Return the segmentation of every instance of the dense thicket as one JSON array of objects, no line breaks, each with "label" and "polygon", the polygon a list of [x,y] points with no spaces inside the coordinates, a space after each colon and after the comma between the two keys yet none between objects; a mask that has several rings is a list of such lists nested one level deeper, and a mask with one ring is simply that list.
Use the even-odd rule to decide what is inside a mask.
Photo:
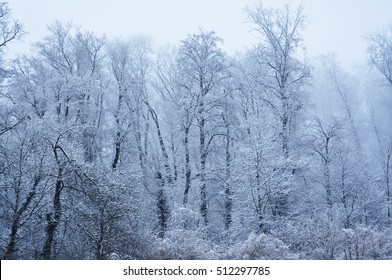
[{"label": "dense thicket", "polygon": [[[261,6],[246,11],[260,42],[235,57],[223,52],[223,40],[212,31],[200,30],[195,34],[190,34],[176,46],[157,50],[152,47],[147,37],[110,41],[104,37],[58,22],[50,25],[47,36],[34,45],[34,51],[7,64],[1,58],[0,127],[0,255],[2,259],[351,259],[392,259],[392,191],[391,187],[392,155],[391,103],[392,36],[391,29],[369,35],[369,64],[361,70],[347,72],[331,55],[308,61],[302,35],[307,20],[302,8],[267,9]],[[16,44],[23,31],[21,24],[12,20],[8,4],[0,3],[0,56],[4,57],[5,44]]]}]

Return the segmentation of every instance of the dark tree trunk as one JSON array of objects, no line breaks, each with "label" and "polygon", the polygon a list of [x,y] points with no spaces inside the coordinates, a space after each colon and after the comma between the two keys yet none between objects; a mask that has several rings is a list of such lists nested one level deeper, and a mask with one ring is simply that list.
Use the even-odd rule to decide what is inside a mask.
[{"label": "dark tree trunk", "polygon": [[166,196],[164,190],[164,180],[161,173],[157,171],[156,176],[156,178],[158,182],[159,186],[158,194],[157,199],[157,206],[158,214],[159,228],[158,237],[163,238],[167,229],[167,222],[169,214],[169,211]]},{"label": "dark tree trunk", "polygon": [[153,120],[156,126],[156,127],[159,143],[164,160],[164,167],[166,174],[166,180],[169,186],[172,185],[173,181],[169,161],[169,157],[163,140],[163,136],[162,136],[160,127],[157,114],[156,113],[151,106],[147,103],[146,103],[148,107],[151,114]]},{"label": "dark tree trunk", "polygon": [[205,125],[206,121],[204,114],[205,114],[204,102],[203,100],[205,95],[201,80],[201,84],[202,94],[201,99],[199,102],[198,116],[199,132],[200,156],[200,178],[201,182],[200,191],[200,213],[203,219],[204,226],[208,226],[208,207],[207,200],[206,177],[206,160],[207,156],[206,145]]},{"label": "dark tree trunk", "polygon": [[43,249],[42,258],[47,260],[51,259],[52,248],[55,235],[57,227],[61,218],[61,194],[63,187],[63,182],[61,178],[62,176],[62,168],[59,168],[58,173],[58,178],[56,182],[55,189],[55,193],[53,201],[53,205],[54,213],[50,213],[46,214],[47,225],[46,230],[46,240]]},{"label": "dark tree trunk", "polygon": [[116,134],[115,147],[115,153],[114,158],[112,164],[112,168],[113,170],[116,169],[120,156],[121,146],[121,141],[120,139],[121,135],[119,129]]},{"label": "dark tree trunk", "polygon": [[118,103],[115,117],[116,121],[117,131],[115,137],[115,153],[112,164],[112,170],[116,169],[118,162],[120,158],[121,148],[121,141],[122,143],[121,137],[121,133],[120,114],[122,104],[123,94],[123,90],[121,84],[119,84],[118,88],[119,94],[118,99]]},{"label": "dark tree trunk", "polygon": [[183,206],[187,206],[188,202],[188,196],[191,185],[191,172],[190,163],[189,144],[189,126],[185,128],[184,134],[184,138],[185,158],[185,186],[183,198]]},{"label": "dark tree trunk", "polygon": [[226,132],[226,144],[225,148],[226,152],[225,158],[226,168],[226,173],[225,192],[224,213],[225,229],[227,230],[229,229],[232,222],[232,192],[230,183],[231,173],[231,167],[230,138],[230,126],[225,117],[223,116],[224,122],[225,120]]},{"label": "dark tree trunk", "polygon": [[386,163],[385,169],[386,183],[386,187],[387,205],[387,216],[389,220],[391,217],[391,207],[390,188],[390,180],[389,176],[390,162],[392,150],[392,144],[391,144],[388,150],[387,158]]},{"label": "dark tree trunk", "polygon": [[63,178],[63,169],[61,165],[57,151],[61,147],[55,146],[53,149],[55,159],[58,165],[58,171],[53,201],[53,213],[46,214],[47,225],[46,230],[46,238],[43,249],[42,256],[43,259],[51,259],[52,250],[54,238],[55,237],[56,229],[60,221],[62,213],[61,204],[61,193],[64,186]]},{"label": "dark tree trunk", "polygon": [[99,237],[97,241],[96,248],[96,259],[98,260],[102,260],[106,259],[106,257],[104,251],[104,247],[103,243],[105,235],[105,209],[103,206],[100,210],[100,214],[99,233]]}]

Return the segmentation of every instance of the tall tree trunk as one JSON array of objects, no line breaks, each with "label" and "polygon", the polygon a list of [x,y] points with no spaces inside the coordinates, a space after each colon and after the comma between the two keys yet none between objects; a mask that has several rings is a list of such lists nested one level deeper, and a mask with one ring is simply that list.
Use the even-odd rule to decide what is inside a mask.
[{"label": "tall tree trunk", "polygon": [[50,213],[46,214],[47,225],[46,228],[46,238],[43,249],[42,256],[43,259],[51,259],[51,256],[54,238],[55,237],[56,229],[60,221],[62,213],[61,202],[61,193],[64,186],[63,177],[62,179],[63,173],[63,169],[60,162],[58,157],[57,150],[59,147],[55,146],[53,150],[58,166],[57,180],[56,180],[54,196],[53,201],[53,209],[54,213]]},{"label": "tall tree trunk", "polygon": [[328,212],[328,216],[329,222],[333,223],[332,222],[333,220],[333,214],[332,209],[333,211],[332,190],[330,174],[330,164],[329,143],[329,138],[326,139],[325,147],[324,168],[324,187],[326,191],[326,195]]},{"label": "tall tree trunk", "polygon": [[203,219],[204,225],[207,226],[208,224],[208,206],[207,201],[206,178],[206,159],[207,155],[205,139],[206,138],[205,131],[205,122],[206,122],[204,114],[204,103],[201,99],[199,106],[199,131],[200,153],[200,178],[201,182],[200,191],[200,200],[201,198],[200,207],[200,212]]},{"label": "tall tree trunk", "polygon": [[281,122],[282,120],[282,151],[285,159],[286,161],[289,157],[289,148],[288,144],[289,138],[289,121],[288,106],[286,98],[288,98],[284,96],[283,98],[282,96],[282,106],[283,114]]},{"label": "tall tree trunk", "polygon": [[173,180],[176,182],[178,178],[178,172],[177,159],[177,155],[174,140],[173,129],[171,129],[171,150],[173,157],[173,168],[174,176]]},{"label": "tall tree trunk", "polygon": [[112,170],[116,169],[118,162],[120,158],[121,148],[121,141],[122,143],[121,137],[121,133],[120,114],[121,108],[123,95],[122,91],[122,87],[119,83],[118,89],[119,93],[118,98],[118,102],[115,117],[116,125],[117,129],[115,137],[115,152],[112,164]]},{"label": "tall tree trunk", "polygon": [[53,201],[53,205],[54,213],[50,213],[46,214],[47,225],[46,230],[46,240],[43,249],[43,254],[42,252],[43,259],[51,259],[52,248],[55,235],[57,227],[60,221],[62,213],[61,206],[61,192],[63,188],[62,173],[62,168],[59,168],[58,173],[58,178],[56,182],[55,188],[55,192]]},{"label": "tall tree trunk", "polygon": [[166,185],[171,186],[173,185],[173,181],[169,162],[169,158],[166,147],[164,143],[163,138],[160,127],[158,117],[155,111],[149,104],[148,102],[145,102],[148,108],[156,127],[159,143],[164,160],[164,167],[166,174],[166,179],[163,178],[162,174],[158,171],[156,174],[156,178],[158,181],[159,187],[158,191],[157,204],[158,210],[159,230],[158,237],[163,238],[165,234],[167,227],[167,222],[169,214],[170,213],[167,200],[165,191]]},{"label": "tall tree trunk", "polygon": [[[116,133],[115,140],[115,153],[112,164],[112,168],[114,171],[117,167],[118,162],[120,157],[121,147],[121,139],[120,141],[121,135],[119,128]],[[117,123],[117,120],[116,121]]]},{"label": "tall tree trunk", "polygon": [[226,135],[225,156],[225,167],[226,171],[225,186],[225,192],[224,213],[225,228],[227,231],[230,227],[232,222],[232,193],[230,181],[231,175],[231,161],[230,144],[231,146],[230,137],[231,137],[230,132],[230,125],[225,117],[223,115],[223,119],[225,123],[226,129]]},{"label": "tall tree trunk", "polygon": [[158,185],[159,190],[158,188],[157,204],[159,228],[158,237],[163,238],[167,229],[167,222],[169,214],[169,211],[166,197],[164,187],[165,183],[161,173],[159,171],[156,173],[156,177]]},{"label": "tall tree trunk", "polygon": [[186,207],[188,203],[188,196],[191,185],[191,170],[190,163],[189,144],[189,132],[190,126],[186,125],[184,132],[184,142],[185,162],[185,185],[183,197],[183,206]]},{"label": "tall tree trunk", "polygon": [[390,177],[389,173],[390,169],[390,165],[392,150],[392,143],[390,143],[387,154],[387,157],[385,167],[385,176],[386,188],[387,212],[387,216],[389,220],[391,217],[391,206],[390,187]]},{"label": "tall tree trunk", "polygon": [[164,167],[166,174],[166,182],[167,182],[169,186],[171,186],[173,182],[170,165],[169,160],[169,158],[166,147],[163,140],[163,136],[162,136],[160,127],[158,117],[156,113],[148,103],[146,103],[148,107],[154,122],[155,123],[158,136],[159,143],[164,160]]}]

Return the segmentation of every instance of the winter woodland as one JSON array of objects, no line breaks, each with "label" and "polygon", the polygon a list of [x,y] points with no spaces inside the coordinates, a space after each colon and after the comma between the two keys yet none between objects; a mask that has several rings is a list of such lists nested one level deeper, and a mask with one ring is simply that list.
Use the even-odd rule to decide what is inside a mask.
[{"label": "winter woodland", "polygon": [[286,6],[274,9],[260,5],[245,10],[250,28],[258,39],[256,44],[233,56],[223,52],[224,42],[214,31],[201,29],[169,47],[153,47],[148,36],[111,40],[69,23],[55,22],[49,25],[46,36],[32,46],[32,51],[12,61],[5,58],[7,50],[22,39],[26,28],[13,16],[10,4],[0,2],[0,259],[392,259],[392,129],[389,122],[392,118],[392,27],[383,27],[366,36],[368,63],[354,70],[346,70],[332,54],[308,59],[302,33],[308,24],[305,7]]}]

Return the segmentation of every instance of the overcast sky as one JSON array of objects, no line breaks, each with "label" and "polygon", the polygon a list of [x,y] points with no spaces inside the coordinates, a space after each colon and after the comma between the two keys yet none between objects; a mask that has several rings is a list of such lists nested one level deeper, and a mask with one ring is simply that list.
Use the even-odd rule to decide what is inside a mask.
[{"label": "overcast sky", "polygon": [[[224,41],[224,49],[230,54],[241,50],[255,42],[254,34],[250,32],[251,26],[246,20],[246,15],[242,9],[247,6],[254,7],[260,0],[8,0],[9,4],[15,17],[21,21],[29,33],[24,37],[24,43],[12,46],[14,52],[25,52],[28,45],[39,40],[47,34],[47,25],[52,23],[56,20],[63,22],[71,21],[84,29],[93,31],[97,34],[106,34],[109,38],[118,37],[128,38],[136,34],[144,34],[151,35],[156,46],[168,43],[176,44],[185,37],[187,33],[194,33],[200,27],[206,30],[214,30]],[[277,0],[262,0],[265,7],[271,6],[278,7],[288,2],[293,7],[302,3],[309,20],[307,28],[304,33],[305,43],[309,57],[334,52],[342,63],[349,66],[364,62],[366,45],[363,36],[370,32],[392,23],[392,0],[293,0],[289,1]]]}]

